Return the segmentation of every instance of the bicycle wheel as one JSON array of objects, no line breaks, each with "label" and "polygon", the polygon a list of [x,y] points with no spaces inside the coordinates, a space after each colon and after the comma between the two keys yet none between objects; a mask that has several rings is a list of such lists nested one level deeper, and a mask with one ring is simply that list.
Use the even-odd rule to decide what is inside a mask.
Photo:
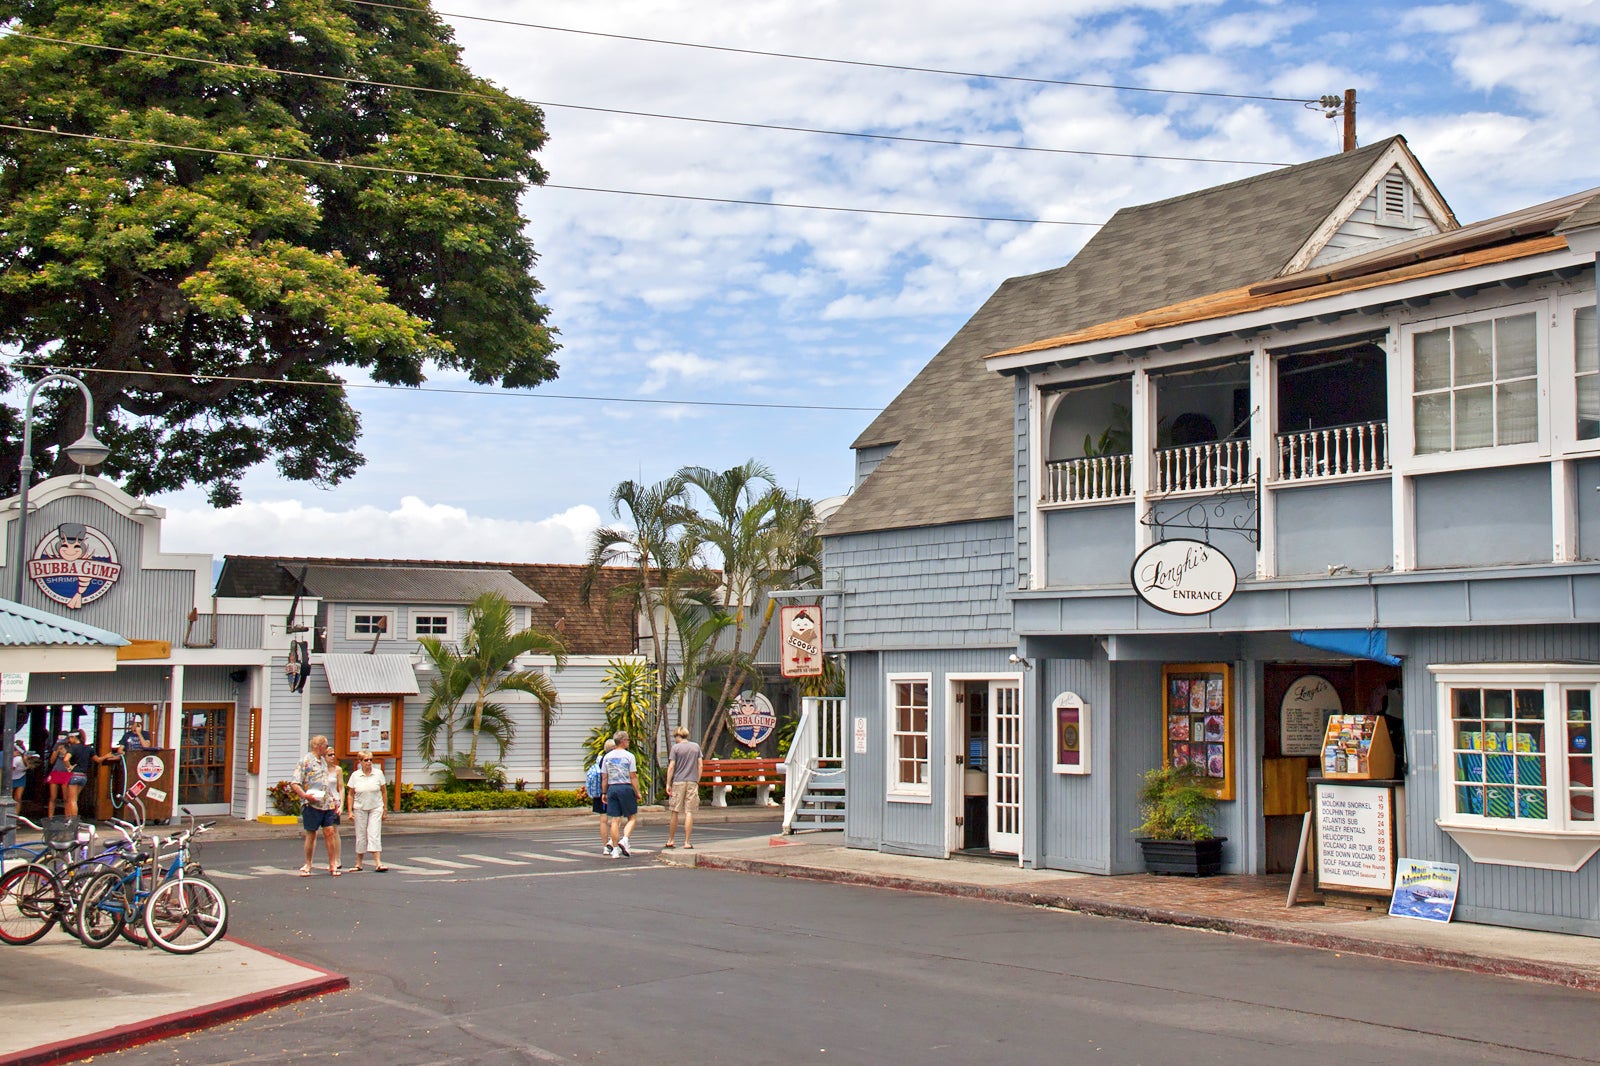
[{"label": "bicycle wheel", "polygon": [[128,912],[124,879],[115,873],[105,873],[93,877],[84,888],[77,904],[75,923],[77,936],[86,947],[103,948],[116,939]]},{"label": "bicycle wheel", "polygon": [[220,890],[209,881],[184,877],[170,880],[160,885],[145,903],[143,917],[145,932],[161,949],[178,954],[192,954],[209,946],[225,934],[228,920],[227,902]]},{"label": "bicycle wheel", "polygon": [[84,890],[95,877],[116,872],[114,867],[97,860],[88,860],[72,864],[57,875],[61,892],[61,899],[58,911],[60,924],[63,930],[74,937],[78,937],[77,920],[78,909]]},{"label": "bicycle wheel", "polygon": [[24,945],[40,940],[52,927],[58,918],[61,889],[54,875],[44,868],[37,866],[19,866],[0,878],[0,941],[12,945]]}]

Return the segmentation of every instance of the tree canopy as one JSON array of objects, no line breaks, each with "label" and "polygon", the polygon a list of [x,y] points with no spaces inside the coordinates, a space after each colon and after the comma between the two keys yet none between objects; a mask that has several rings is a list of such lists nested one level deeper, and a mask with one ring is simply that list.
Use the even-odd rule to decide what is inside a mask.
[{"label": "tree canopy", "polygon": [[[425,3],[377,7],[322,0],[0,0],[0,20],[13,33],[0,40],[0,119],[34,132],[0,128],[0,344],[29,368],[5,368],[0,384],[12,389],[53,369],[79,368],[96,401],[98,434],[113,450],[104,470],[137,494],[202,484],[218,506],[237,502],[239,477],[269,459],[285,478],[333,485],[358,469],[360,420],[340,386],[342,371],[357,370],[384,384],[418,385],[429,364],[465,373],[473,382],[527,388],[555,378],[554,342],[518,204],[519,192],[546,177],[534,156],[545,140],[542,112],[469,72],[448,28]],[[35,410],[35,462],[43,469],[66,469],[60,449],[82,431],[81,396],[48,389]],[[22,436],[16,410],[0,410],[0,485],[13,488]]]}]

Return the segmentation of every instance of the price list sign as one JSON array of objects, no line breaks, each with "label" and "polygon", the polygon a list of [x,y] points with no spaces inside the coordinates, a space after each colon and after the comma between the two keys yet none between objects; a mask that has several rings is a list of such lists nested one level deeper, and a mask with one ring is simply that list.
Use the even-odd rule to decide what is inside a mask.
[{"label": "price list sign", "polygon": [[1317,887],[1387,894],[1393,890],[1395,861],[1393,793],[1391,789],[1344,785],[1318,784],[1316,792]]}]

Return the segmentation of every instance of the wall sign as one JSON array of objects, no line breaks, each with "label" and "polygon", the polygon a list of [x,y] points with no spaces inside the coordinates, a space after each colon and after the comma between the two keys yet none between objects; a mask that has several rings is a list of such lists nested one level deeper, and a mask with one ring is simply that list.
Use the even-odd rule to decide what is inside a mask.
[{"label": "wall sign", "polygon": [[12,702],[19,703],[26,702],[29,686],[30,676],[29,672],[5,672],[0,674],[0,702]]},{"label": "wall sign", "polygon": [[150,754],[142,757],[137,764],[136,770],[139,778],[146,783],[152,783],[158,781],[165,772],[165,765],[163,760],[159,755]]},{"label": "wall sign", "polygon": [[769,700],[763,694],[746,692],[738,697],[730,709],[730,720],[735,738],[745,747],[754,747],[769,737],[776,727],[776,714]]},{"label": "wall sign", "polygon": [[1322,676],[1308,674],[1297,678],[1289,684],[1280,704],[1280,745],[1283,756],[1321,756],[1324,727],[1328,715],[1343,712],[1342,701],[1332,682]]},{"label": "wall sign", "polygon": [[1070,692],[1062,692],[1052,702],[1055,759],[1054,772],[1064,774],[1087,774],[1089,770],[1090,707],[1078,696]]},{"label": "wall sign", "polygon": [[51,600],[75,611],[105,595],[121,576],[122,568],[109,537],[94,527],[75,522],[63,522],[38,540],[27,565],[27,577]]},{"label": "wall sign", "polygon": [[820,676],[823,672],[821,608],[818,604],[783,607],[780,612],[780,631],[782,635],[781,674],[787,678]]},{"label": "wall sign", "polygon": [[1137,555],[1131,569],[1130,580],[1139,597],[1156,609],[1177,615],[1196,615],[1208,613],[1224,605],[1232,597],[1237,585],[1237,574],[1231,562],[1221,550],[1203,542],[1185,539],[1159,541]]},{"label": "wall sign", "polygon": [[863,717],[853,718],[853,754],[866,754],[868,750],[868,728],[867,719]]},{"label": "wall sign", "polygon": [[1395,863],[1393,793],[1391,789],[1350,785],[1319,784],[1316,789],[1316,843],[1318,888],[1330,887],[1387,894],[1393,890]]}]

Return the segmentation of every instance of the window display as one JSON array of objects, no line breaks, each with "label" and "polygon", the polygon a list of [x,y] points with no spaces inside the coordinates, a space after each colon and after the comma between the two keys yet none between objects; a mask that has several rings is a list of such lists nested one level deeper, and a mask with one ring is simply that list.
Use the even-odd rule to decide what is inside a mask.
[{"label": "window display", "polygon": [[1164,714],[1164,765],[1190,769],[1213,786],[1219,799],[1230,800],[1234,798],[1232,735],[1233,697],[1231,666],[1220,663],[1168,665],[1163,670]]}]

